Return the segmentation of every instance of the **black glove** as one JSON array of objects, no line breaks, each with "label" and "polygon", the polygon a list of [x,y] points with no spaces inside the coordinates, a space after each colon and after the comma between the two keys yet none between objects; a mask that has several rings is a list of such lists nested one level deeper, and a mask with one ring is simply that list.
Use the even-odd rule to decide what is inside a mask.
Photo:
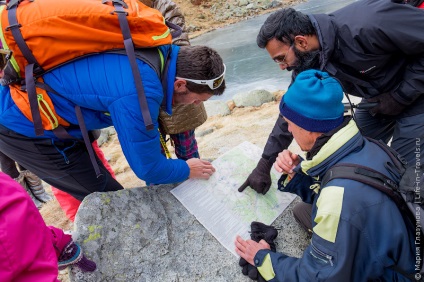
[{"label": "black glove", "polygon": [[377,114],[387,115],[394,116],[399,115],[406,107],[406,105],[400,103],[396,100],[393,97],[390,92],[387,92],[366,100],[367,102],[372,103],[379,103],[374,107],[369,110],[369,111],[372,116],[374,116]]},{"label": "black glove", "polygon": [[258,193],[265,195],[268,191],[272,183],[271,179],[270,172],[272,166],[267,159],[261,158],[258,163],[257,166],[248,177],[247,179],[238,189],[239,192],[243,192],[245,188],[249,186],[253,189]]},{"label": "black glove", "polygon": [[276,247],[274,241],[278,235],[278,231],[275,227],[264,224],[264,223],[253,221],[251,224],[251,239],[255,241],[256,242],[258,242],[263,239],[264,240],[270,245],[271,251],[275,252],[276,251]]},{"label": "black glove", "polygon": [[[266,225],[260,222],[255,221],[251,223],[251,239],[257,242],[263,239],[270,245],[271,251],[276,252],[276,247],[274,241],[278,234],[277,229],[272,226]],[[267,282],[260,274],[256,267],[247,262],[244,258],[240,258],[239,264],[242,268],[242,273],[246,276],[253,280],[261,282]]]},{"label": "black glove", "polygon": [[242,268],[242,272],[244,275],[249,277],[250,279],[261,282],[266,282],[266,281],[259,273],[256,267],[247,262],[245,259],[241,258],[240,257],[239,264]]}]

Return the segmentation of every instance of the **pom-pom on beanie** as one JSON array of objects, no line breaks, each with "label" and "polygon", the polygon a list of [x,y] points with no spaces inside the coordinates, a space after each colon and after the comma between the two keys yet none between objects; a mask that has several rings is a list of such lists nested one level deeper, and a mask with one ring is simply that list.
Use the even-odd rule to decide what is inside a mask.
[{"label": "pom-pom on beanie", "polygon": [[342,102],[343,96],[343,89],[337,80],[329,76],[328,73],[316,70],[308,70],[298,74],[294,82],[289,88],[282,98],[280,105],[280,113],[286,118],[298,126],[308,131],[315,132],[326,133],[340,125],[343,121],[344,107]]}]

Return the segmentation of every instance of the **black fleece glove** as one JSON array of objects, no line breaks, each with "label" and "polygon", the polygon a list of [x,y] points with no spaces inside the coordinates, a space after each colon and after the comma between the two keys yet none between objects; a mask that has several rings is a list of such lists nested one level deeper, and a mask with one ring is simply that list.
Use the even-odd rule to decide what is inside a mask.
[{"label": "black fleece glove", "polygon": [[248,177],[247,179],[238,189],[239,192],[243,192],[245,188],[249,186],[253,189],[258,193],[265,195],[268,191],[272,183],[271,179],[270,172],[272,166],[267,159],[261,158],[258,163],[257,166]]},{"label": "black fleece glove", "polygon": [[387,115],[394,116],[399,115],[406,107],[406,105],[400,103],[396,100],[393,97],[390,92],[386,92],[375,97],[368,99],[367,98],[367,102],[372,103],[379,103],[374,107],[369,110],[369,111],[372,116],[374,116],[377,114]]},{"label": "black fleece glove", "polygon": [[255,241],[256,242],[258,242],[263,239],[264,240],[270,245],[271,251],[275,252],[276,251],[276,247],[274,241],[278,235],[278,231],[275,227],[259,222],[253,221],[251,224],[251,239]]},{"label": "black fleece glove", "polygon": [[251,279],[255,281],[263,282],[267,282],[266,281],[260,274],[256,267],[247,262],[245,259],[241,258],[240,257],[239,264],[242,268],[242,271],[243,275],[247,276]]},{"label": "black fleece glove", "polygon": [[[263,239],[270,245],[271,251],[276,252],[276,247],[274,241],[277,237],[278,233],[277,229],[272,226],[266,225],[260,222],[255,221],[251,223],[251,239],[257,242]],[[242,273],[246,276],[253,280],[261,282],[267,282],[260,274],[256,267],[252,265],[242,258],[239,259],[239,264],[242,268]]]}]

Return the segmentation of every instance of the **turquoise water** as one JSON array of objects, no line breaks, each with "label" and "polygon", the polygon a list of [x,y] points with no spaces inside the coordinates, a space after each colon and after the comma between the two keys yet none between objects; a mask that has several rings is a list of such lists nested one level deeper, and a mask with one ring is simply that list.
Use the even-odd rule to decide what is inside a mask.
[{"label": "turquoise water", "polygon": [[[217,100],[230,100],[235,94],[240,93],[247,92],[254,89],[265,89],[270,91],[281,90],[285,90],[290,82],[290,72],[280,70],[278,65],[273,62],[266,51],[256,46],[256,37],[263,23],[270,14],[266,14],[258,17],[241,22],[207,33],[192,40],[192,45],[207,45],[217,50],[223,58],[227,68],[226,79],[227,89],[223,96],[211,98]],[[348,4],[355,1],[349,0],[311,0],[293,7],[305,13],[328,13],[343,7]]]}]

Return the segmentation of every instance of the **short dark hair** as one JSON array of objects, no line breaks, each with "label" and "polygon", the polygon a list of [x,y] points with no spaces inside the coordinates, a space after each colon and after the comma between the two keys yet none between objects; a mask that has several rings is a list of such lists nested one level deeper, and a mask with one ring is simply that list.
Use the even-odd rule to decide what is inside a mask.
[{"label": "short dark hair", "polygon": [[277,11],[271,14],[266,20],[262,26],[257,37],[257,45],[261,48],[265,48],[267,44],[271,39],[275,38],[280,41],[286,44],[292,45],[294,42],[294,37],[298,35],[316,35],[316,32],[308,16],[307,15],[295,10],[292,8],[285,8]]},{"label": "short dark hair", "polygon": [[[178,54],[176,76],[189,79],[204,80],[217,78],[223,73],[224,69],[223,61],[220,55],[212,48],[205,46],[181,46]],[[209,93],[215,95],[221,95],[226,88],[225,79],[218,88],[213,90],[206,85],[195,84],[195,83],[188,81],[186,85],[189,91],[196,93]]]}]

